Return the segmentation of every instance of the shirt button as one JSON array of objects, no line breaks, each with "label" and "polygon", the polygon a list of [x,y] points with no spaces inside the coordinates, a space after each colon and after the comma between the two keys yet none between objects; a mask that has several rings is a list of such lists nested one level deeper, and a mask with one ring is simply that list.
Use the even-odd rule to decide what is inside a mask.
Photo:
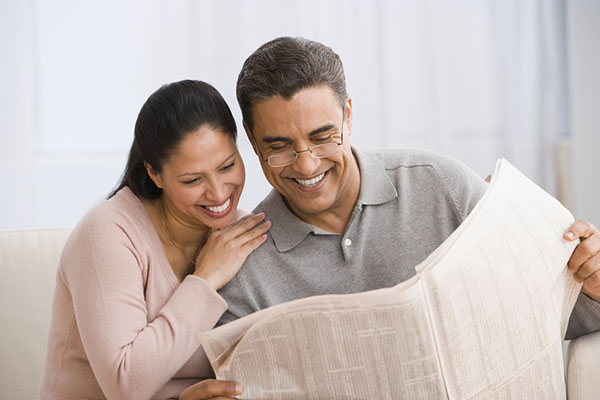
[{"label": "shirt button", "polygon": [[346,240],[345,238],[344,244],[347,246],[351,246],[352,242],[353,241],[349,238],[347,238]]}]

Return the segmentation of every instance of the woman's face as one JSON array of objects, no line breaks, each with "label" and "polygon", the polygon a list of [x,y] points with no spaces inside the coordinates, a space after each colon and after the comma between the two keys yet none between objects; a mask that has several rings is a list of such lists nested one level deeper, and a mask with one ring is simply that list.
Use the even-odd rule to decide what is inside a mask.
[{"label": "woman's face", "polygon": [[245,180],[245,172],[244,165],[235,143],[231,136],[220,130],[216,130],[209,126],[203,126],[189,134],[185,138],[174,150],[166,160],[160,173],[155,176],[158,180],[163,189],[163,200],[170,213],[183,223],[191,226],[202,225],[215,229],[225,227],[234,220]]}]

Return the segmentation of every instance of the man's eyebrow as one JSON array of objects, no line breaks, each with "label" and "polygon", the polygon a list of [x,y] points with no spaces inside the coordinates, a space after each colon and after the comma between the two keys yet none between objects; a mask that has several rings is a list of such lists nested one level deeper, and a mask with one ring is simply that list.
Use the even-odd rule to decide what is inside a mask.
[{"label": "man's eyebrow", "polygon": [[[268,143],[281,142],[290,142],[293,140],[288,137],[278,136],[266,136],[261,140],[265,143],[270,144]],[[336,126],[333,124],[327,124],[325,125],[320,127],[310,132],[309,132],[308,136],[311,137],[330,130],[335,128]]]},{"label": "man's eyebrow", "polygon": [[262,139],[263,142],[265,143],[284,142],[291,142],[291,139],[287,137],[277,136],[267,136]]},{"label": "man's eyebrow", "polygon": [[336,126],[332,124],[328,124],[314,130],[310,132],[308,136],[311,137],[330,130],[335,128]]}]

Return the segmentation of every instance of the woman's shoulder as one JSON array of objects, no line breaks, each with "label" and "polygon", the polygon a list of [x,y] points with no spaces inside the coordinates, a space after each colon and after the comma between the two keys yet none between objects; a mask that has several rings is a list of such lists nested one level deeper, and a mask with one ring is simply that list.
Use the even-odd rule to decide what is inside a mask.
[{"label": "woman's shoulder", "polygon": [[125,187],[119,191],[116,195],[93,206],[81,219],[73,230],[70,239],[78,241],[80,245],[83,245],[82,241],[89,245],[99,245],[108,241],[112,242],[124,239],[130,241],[137,237],[143,236],[145,231],[148,229],[149,218],[142,202],[129,188]]},{"label": "woman's shoulder", "polygon": [[101,226],[105,225],[126,223],[133,219],[139,218],[144,210],[143,204],[139,198],[133,194],[129,188],[125,187],[118,192],[111,198],[104,200],[93,206],[86,212],[77,225],[90,226]]}]

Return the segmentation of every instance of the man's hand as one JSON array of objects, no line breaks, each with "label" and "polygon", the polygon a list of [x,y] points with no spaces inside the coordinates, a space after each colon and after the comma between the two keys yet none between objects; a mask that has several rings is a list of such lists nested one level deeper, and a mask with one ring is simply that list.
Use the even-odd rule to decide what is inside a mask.
[{"label": "man's hand", "polygon": [[564,238],[569,241],[573,241],[577,239],[581,239],[581,241],[574,251],[568,263],[568,268],[574,272],[575,279],[579,282],[583,282],[582,291],[597,302],[600,302],[600,233],[594,225],[586,221],[578,220],[573,223],[564,234]]},{"label": "man's hand", "polygon": [[189,387],[182,392],[179,398],[181,400],[196,400],[211,399],[216,400],[229,399],[234,398],[230,396],[240,395],[242,392],[241,385],[231,381],[225,381],[212,379],[208,379],[197,383]]}]

